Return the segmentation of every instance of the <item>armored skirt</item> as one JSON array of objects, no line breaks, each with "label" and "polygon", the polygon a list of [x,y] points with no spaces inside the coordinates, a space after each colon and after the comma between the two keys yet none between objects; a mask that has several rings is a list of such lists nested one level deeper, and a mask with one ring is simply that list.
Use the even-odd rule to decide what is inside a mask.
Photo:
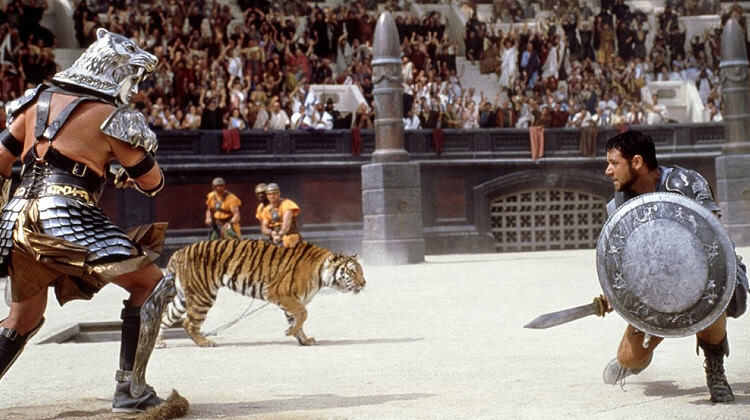
[{"label": "armored skirt", "polygon": [[121,275],[140,269],[156,259],[161,251],[166,230],[166,223],[140,226],[126,233],[112,223],[95,204],[85,190],[74,186],[49,183],[33,198],[27,198],[29,190],[22,185],[3,209],[0,219],[0,275],[10,275],[13,302],[23,301],[37,294],[42,289],[54,284],[57,299],[61,305],[73,299],[90,299],[105,285]]}]

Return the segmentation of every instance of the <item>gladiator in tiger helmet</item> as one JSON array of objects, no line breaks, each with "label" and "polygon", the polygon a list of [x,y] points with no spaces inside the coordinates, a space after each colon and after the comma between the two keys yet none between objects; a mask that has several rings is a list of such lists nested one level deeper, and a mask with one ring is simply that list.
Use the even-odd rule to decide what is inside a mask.
[{"label": "gladiator in tiger helmet", "polygon": [[[159,412],[150,418],[161,419],[183,415],[187,409],[187,400],[175,394],[166,402],[146,383],[145,372],[155,343],[162,312],[175,294],[173,275],[164,275],[154,262],[163,246],[166,223],[155,223],[138,227],[126,232],[111,222],[98,206],[111,163],[119,163],[114,185],[121,187],[132,187],[151,198],[164,187],[164,176],[154,157],[158,143],[144,116],[129,105],[143,78],[156,69],[157,57],[139,48],[131,39],[99,28],[94,41],[71,67],[56,74],[49,83],[40,84],[6,106],[9,127],[0,133],[0,177],[8,183],[13,163],[19,160],[23,163],[18,187],[2,209],[0,231],[0,276],[10,276],[10,316],[0,322],[0,379],[7,372],[31,337],[42,328],[48,286],[54,286],[56,298],[61,305],[76,299],[89,299],[108,283],[115,283],[130,293],[121,312],[122,324],[119,367],[115,374],[116,385],[112,403],[112,412],[135,413],[153,409]],[[22,369],[11,374],[24,375]]]},{"label": "gladiator in tiger helmet", "polygon": [[56,74],[53,78],[54,83],[97,92],[110,97],[118,104],[127,104],[137,92],[138,85],[146,75],[155,71],[158,61],[155,56],[141,49],[130,39],[101,28],[96,31],[97,38],[74,63],[71,67]]}]

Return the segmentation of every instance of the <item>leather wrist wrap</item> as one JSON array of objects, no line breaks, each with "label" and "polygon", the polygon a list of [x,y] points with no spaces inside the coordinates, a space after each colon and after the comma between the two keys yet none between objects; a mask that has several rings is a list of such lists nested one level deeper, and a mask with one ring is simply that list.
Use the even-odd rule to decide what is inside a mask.
[{"label": "leather wrist wrap", "polygon": [[23,150],[23,143],[19,140],[18,140],[7,128],[0,133],[0,142],[13,156],[18,157],[20,156]]},{"label": "leather wrist wrap", "polygon": [[130,178],[135,179],[145,174],[154,167],[156,163],[153,157],[150,153],[146,153],[140,161],[134,165],[129,167],[124,167],[125,172],[127,173]]}]

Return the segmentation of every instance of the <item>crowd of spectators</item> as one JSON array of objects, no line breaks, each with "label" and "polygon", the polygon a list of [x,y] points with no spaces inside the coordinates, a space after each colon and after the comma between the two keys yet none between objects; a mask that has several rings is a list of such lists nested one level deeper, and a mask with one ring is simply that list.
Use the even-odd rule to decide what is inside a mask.
[{"label": "crowd of spectators", "polygon": [[[492,22],[480,22],[474,15],[467,21],[465,43],[467,59],[479,64],[481,73],[496,73],[502,94],[493,99],[482,96],[478,108],[469,97],[453,105],[453,111],[459,116],[458,127],[587,127],[622,126],[637,124],[658,124],[666,122],[666,109],[657,96],[642,97],[642,89],[649,81],[676,80],[694,83],[705,107],[704,119],[708,121],[722,121],[719,69],[721,27],[712,28],[686,42],[686,28],[680,23],[678,11],[697,13],[708,8],[715,10],[715,2],[668,2],[653,27],[644,13],[632,9],[622,0],[604,2],[599,14],[594,14],[589,7],[576,1],[541,2],[553,12],[534,18],[536,10],[515,0],[495,0],[495,11],[501,11]],[[736,6],[730,12],[742,17],[742,9]],[[647,36],[653,31],[653,44],[647,48]]]},{"label": "crowd of spectators", "polygon": [[[33,86],[51,77],[58,70],[52,50],[57,45],[57,40],[51,31],[40,24],[43,15],[48,6],[46,1],[38,0],[9,0],[0,2],[0,108],[9,101],[21,95],[28,86]],[[6,118],[3,110],[0,110],[0,129],[4,128]]]},{"label": "crowd of spectators", "polygon": [[[245,8],[241,16],[233,16],[229,6],[198,0],[184,2],[173,0],[156,0],[136,7],[121,7],[123,2],[111,1],[104,12],[101,6],[93,10],[84,2],[76,10],[77,37],[83,46],[90,43],[96,27],[102,26],[112,31],[127,34],[160,59],[154,75],[141,84],[139,94],[134,98],[135,106],[143,111],[153,129],[221,129],[225,128],[269,130],[292,128],[348,128],[358,124],[363,128],[372,127],[372,40],[375,24],[375,12],[366,10],[361,2],[326,10],[308,7],[305,2],[280,2],[276,8],[250,1],[239,2]],[[312,101],[308,96],[311,84],[354,84],[360,88],[366,101],[366,105],[343,116],[321,102],[322,97]],[[325,118],[316,118],[315,110],[322,107]]]},{"label": "crowd of spectators", "polygon": [[[598,14],[580,0],[494,0],[494,19],[480,23],[475,14],[467,21],[464,41],[449,38],[446,17],[434,11],[420,19],[408,12],[395,12],[402,51],[404,88],[404,121],[407,129],[434,128],[605,126],[664,123],[665,110],[656,97],[641,98],[641,89],[649,80],[685,80],[695,84],[706,107],[707,120],[721,121],[721,99],[718,72],[720,27],[685,41],[685,30],[678,16],[716,9],[717,1],[668,1],[653,28],[644,13],[632,10],[621,0],[604,1]],[[375,1],[354,1],[335,8],[320,9],[298,0],[272,3],[260,0],[237,1],[244,9],[241,16],[233,16],[230,7],[213,1],[137,0],[78,1],[73,18],[77,39],[82,47],[92,43],[98,26],[127,35],[160,58],[155,74],[143,82],[134,103],[154,129],[217,129],[226,128],[268,130],[285,129],[372,128],[374,119],[372,68],[372,44],[376,18]],[[18,97],[24,89],[50,77],[56,70],[51,50],[56,42],[53,35],[38,24],[47,2],[32,0],[10,0],[1,4],[0,33],[10,46],[0,43],[1,101]],[[492,98],[461,86],[464,69],[456,67],[457,42],[464,42],[467,60],[478,64],[483,73],[496,73],[500,94]],[[350,84],[358,86],[366,100],[355,110],[340,112],[328,101],[309,96],[310,84]],[[650,48],[646,46],[649,33],[654,38]]]}]

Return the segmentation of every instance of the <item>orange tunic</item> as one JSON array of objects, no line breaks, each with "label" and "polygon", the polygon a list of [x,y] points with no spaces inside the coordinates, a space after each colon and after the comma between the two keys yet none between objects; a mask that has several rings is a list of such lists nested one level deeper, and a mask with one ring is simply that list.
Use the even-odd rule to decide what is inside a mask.
[{"label": "orange tunic", "polygon": [[[227,191],[223,198],[219,197],[215,191],[211,191],[207,196],[206,203],[207,208],[213,210],[213,218],[219,225],[223,225],[230,221],[233,215],[232,210],[233,207],[240,207],[242,203],[238,197],[232,193]],[[239,238],[240,236],[240,224],[238,223],[232,223],[232,229]]]},{"label": "orange tunic", "polygon": [[259,203],[257,207],[255,216],[258,221],[262,223],[263,219],[263,211],[265,206],[263,203]]},{"label": "orange tunic", "polygon": [[291,225],[287,234],[282,237],[283,245],[286,247],[291,247],[297,244],[301,239],[299,232],[297,221],[297,217],[301,210],[297,204],[291,200],[282,198],[277,208],[269,204],[263,208],[261,216],[261,223],[264,221],[268,221],[268,227],[272,230],[276,230],[280,229],[283,223],[283,216],[287,211],[291,211],[293,214]]}]

